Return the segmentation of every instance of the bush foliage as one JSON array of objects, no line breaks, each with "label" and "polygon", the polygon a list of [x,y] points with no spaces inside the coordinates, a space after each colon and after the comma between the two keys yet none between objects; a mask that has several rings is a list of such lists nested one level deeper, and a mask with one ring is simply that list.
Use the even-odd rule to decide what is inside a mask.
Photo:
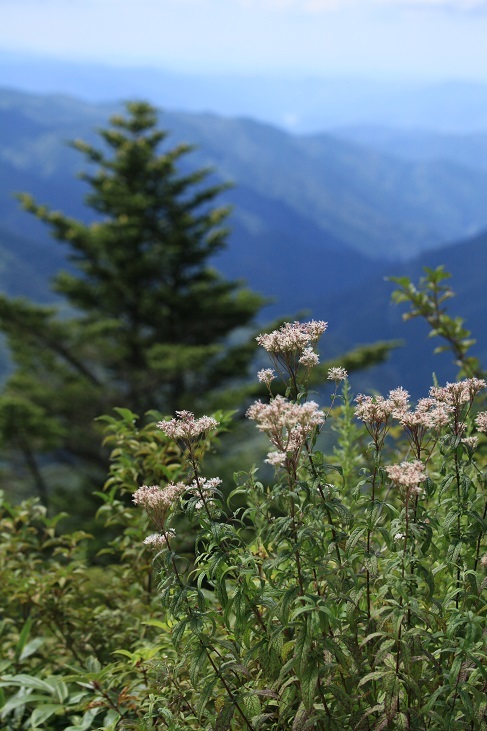
[{"label": "bush foliage", "polygon": [[[62,516],[50,517],[37,502],[1,506],[1,559],[3,570],[0,598],[3,653],[0,684],[2,728],[86,731],[98,729],[243,730],[368,729],[487,729],[487,546],[486,412],[481,404],[485,383],[480,372],[451,384],[436,385],[414,405],[401,387],[384,396],[354,396],[344,368],[337,366],[328,371],[327,407],[320,406],[310,388],[318,358],[315,349],[326,323],[290,323],[258,339],[272,362],[258,374],[270,397],[251,405],[246,414],[269,443],[266,470],[238,471],[234,488],[204,472],[204,457],[230,423],[230,414],[222,412],[198,418],[184,410],[171,419],[155,413],[151,425],[138,428],[136,415],[124,408],[102,420],[113,460],[98,514],[107,538],[93,562],[93,539],[84,532],[61,533]],[[453,349],[462,368],[478,366],[466,358],[465,333],[459,329],[463,351]],[[334,434],[335,446],[324,452],[324,435]]]}]

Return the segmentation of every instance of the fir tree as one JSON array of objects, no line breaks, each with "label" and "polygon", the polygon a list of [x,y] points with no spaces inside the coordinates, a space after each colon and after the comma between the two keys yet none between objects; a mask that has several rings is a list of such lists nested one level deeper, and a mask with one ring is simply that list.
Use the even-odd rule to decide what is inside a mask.
[{"label": "fir tree", "polygon": [[220,405],[224,396],[235,405],[255,347],[249,328],[265,300],[234,282],[229,282],[210,266],[210,260],[226,245],[228,208],[213,204],[225,186],[211,183],[207,169],[183,174],[179,171],[192,146],[182,145],[166,150],[166,132],[158,129],[156,111],[145,102],[127,103],[127,114],[113,117],[109,128],[101,131],[103,142],[100,150],[79,140],[73,144],[90,163],[83,177],[90,188],[86,201],[96,215],[90,225],[40,205],[28,195],[21,195],[22,206],[47,224],[53,236],[68,247],[67,258],[71,266],[54,277],[53,289],[61,298],[59,307],[45,308],[23,300],[0,299],[0,325],[10,344],[14,368],[0,402],[0,433],[4,447],[26,464],[40,493],[46,498],[39,458],[44,453],[58,461],[73,463],[87,475],[104,461],[91,425],[95,417],[117,406],[127,407],[141,415],[150,408],[170,413],[177,409],[203,410],[217,393]]}]

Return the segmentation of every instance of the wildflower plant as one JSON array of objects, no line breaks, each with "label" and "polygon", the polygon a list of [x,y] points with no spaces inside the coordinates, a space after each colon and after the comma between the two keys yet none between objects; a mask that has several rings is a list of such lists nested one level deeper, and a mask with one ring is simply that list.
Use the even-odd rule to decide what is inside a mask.
[{"label": "wildflower plant", "polygon": [[[159,532],[146,540],[155,553],[165,626],[170,628],[176,656],[170,675],[178,679],[187,721],[165,715],[168,728],[275,730],[300,729],[487,729],[486,473],[478,449],[485,441],[485,411],[475,416],[476,397],[487,385],[477,377],[433,389],[413,407],[408,393],[399,387],[385,397],[360,395],[353,399],[345,370],[335,366],[326,380],[335,387],[326,410],[308,396],[311,370],[319,358],[314,349],[326,328],[326,322],[290,323],[257,339],[270,356],[272,368],[260,370],[257,378],[269,388],[270,401],[251,404],[246,415],[270,441],[266,461],[275,468],[272,484],[260,482],[257,470],[237,474],[233,492],[216,477],[203,476],[201,461],[205,442],[217,425],[213,419],[184,412],[158,426],[185,451],[188,479],[165,487],[143,487],[134,494],[134,501],[145,508]],[[318,435],[332,424],[338,437],[333,456],[327,457],[317,449]],[[173,526],[183,513],[194,535],[194,553],[188,553]],[[285,395],[271,393],[277,376],[285,382]],[[161,686],[159,704],[171,708],[167,689]]]}]

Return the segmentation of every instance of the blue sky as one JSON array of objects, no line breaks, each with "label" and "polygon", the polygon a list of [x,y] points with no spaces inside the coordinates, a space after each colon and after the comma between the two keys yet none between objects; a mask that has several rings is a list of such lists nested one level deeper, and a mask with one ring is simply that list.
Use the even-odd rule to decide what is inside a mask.
[{"label": "blue sky", "polygon": [[187,71],[291,72],[321,75],[357,73],[373,76],[480,79],[487,80],[487,0],[0,0],[0,50],[39,53],[55,57],[122,65],[149,65]]}]

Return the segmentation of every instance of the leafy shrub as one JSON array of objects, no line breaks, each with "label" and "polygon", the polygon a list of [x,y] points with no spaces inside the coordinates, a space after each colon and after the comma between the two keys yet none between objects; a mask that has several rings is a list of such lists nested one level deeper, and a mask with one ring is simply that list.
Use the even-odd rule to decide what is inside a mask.
[{"label": "leafy shrub", "polygon": [[27,728],[58,729],[129,728],[141,728],[146,709],[138,698],[150,699],[155,675],[151,657],[158,655],[161,663],[165,652],[173,652],[166,642],[158,641],[150,622],[158,616],[159,600],[153,588],[153,575],[150,557],[141,542],[147,530],[147,520],[124,496],[136,490],[141,467],[159,481],[182,470],[179,452],[152,424],[138,429],[135,414],[121,408],[116,416],[105,418],[106,440],[112,451],[112,466],[98,515],[109,538],[99,552],[101,565],[93,565],[91,558],[100,546],[85,532],[63,533],[59,530],[64,515],[49,517],[45,507],[33,500],[14,506],[3,500],[0,505],[0,561],[2,568],[0,599],[2,654],[0,683],[2,728],[7,731]]},{"label": "leafy shrub", "polygon": [[[184,453],[190,474],[186,482],[139,488],[133,499],[145,509],[158,530],[145,541],[155,549],[163,608],[178,658],[172,671],[184,681],[186,712],[184,725],[168,714],[169,728],[230,729],[479,729],[487,727],[486,567],[485,536],[487,510],[486,475],[478,458],[478,441],[487,430],[486,411],[473,420],[475,399],[487,384],[476,377],[435,388],[413,408],[406,391],[398,387],[386,397],[358,396],[353,409],[344,369],[334,367],[328,374],[336,389],[345,381],[335,428],[340,435],[334,461],[315,448],[318,435],[332,415],[307,398],[310,373],[319,360],[313,349],[326,323],[288,324],[259,340],[271,357],[273,368],[258,373],[271,392],[270,403],[257,402],[246,412],[273,445],[266,460],[275,467],[275,483],[264,486],[253,473],[237,475],[238,485],[226,502],[218,478],[203,477],[199,458],[202,443],[217,425],[214,419],[183,412],[158,426]],[[181,551],[185,538],[179,535],[175,523],[183,513],[196,537],[194,558]],[[364,449],[360,438],[350,445],[354,412],[369,440]],[[286,397],[271,395],[276,371],[286,384]],[[168,703],[172,694],[161,691],[160,703]]]},{"label": "leafy shrub", "polygon": [[[259,338],[274,366],[258,373],[269,392],[269,402],[252,404],[246,413],[272,445],[266,459],[276,476],[267,485],[255,470],[237,473],[235,490],[202,472],[202,461],[220,431],[228,427],[229,414],[220,413],[198,419],[186,411],[140,429],[133,413],[121,408],[115,417],[104,417],[106,440],[112,451],[112,465],[98,515],[106,527],[107,540],[93,565],[93,540],[85,533],[60,534],[61,516],[50,518],[38,503],[2,504],[0,512],[2,582],[0,592],[2,647],[0,688],[1,728],[81,731],[136,729],[201,730],[408,729],[487,729],[486,523],[486,411],[476,413],[485,385],[478,364],[466,357],[470,342],[459,323],[456,332],[440,306],[442,279],[431,275],[414,315],[432,314],[427,297],[437,298],[436,331],[446,339],[468,379],[441,387],[436,384],[414,407],[401,387],[384,396],[353,396],[344,368],[330,368],[331,405],[319,408],[310,392],[319,359],[314,349],[326,323],[294,323]],[[330,456],[320,450],[324,432],[335,432],[336,446]],[[148,535],[150,522],[157,532]]]}]

